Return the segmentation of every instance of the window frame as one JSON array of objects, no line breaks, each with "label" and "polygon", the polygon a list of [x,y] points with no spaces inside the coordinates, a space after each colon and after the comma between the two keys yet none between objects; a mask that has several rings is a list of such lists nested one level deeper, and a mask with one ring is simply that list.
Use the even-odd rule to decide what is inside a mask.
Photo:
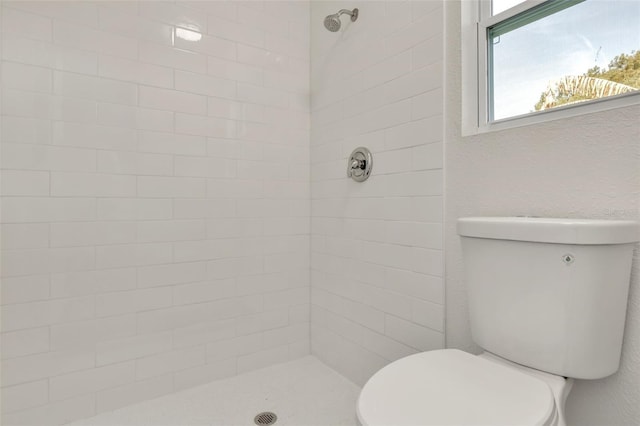
[{"label": "window frame", "polygon": [[490,70],[487,33],[490,27],[542,5],[553,0],[527,0],[491,17],[491,0],[471,0],[462,2],[461,8],[462,98],[462,135],[466,136],[519,127],[629,106],[640,105],[640,92],[623,94],[550,109],[491,121],[489,116],[490,88]]}]

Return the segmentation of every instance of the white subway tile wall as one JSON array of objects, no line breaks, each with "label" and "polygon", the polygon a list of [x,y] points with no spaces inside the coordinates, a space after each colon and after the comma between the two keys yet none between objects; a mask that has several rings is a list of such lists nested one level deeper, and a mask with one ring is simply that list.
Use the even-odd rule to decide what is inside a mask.
[{"label": "white subway tile wall", "polygon": [[188,387],[309,354],[310,140],[309,83],[309,3],[296,1],[64,2],[2,1],[2,148],[2,424],[59,424]]},{"label": "white subway tile wall", "polygon": [[[311,323],[312,353],[357,383],[362,384],[378,369],[391,361],[418,351],[442,348],[444,344],[443,229],[443,128],[443,10],[441,1],[358,1],[350,2],[311,2],[312,27],[312,90],[311,183],[312,187],[311,264]],[[358,183],[346,178],[347,156],[358,146],[365,146],[373,152],[373,173],[365,183]],[[334,34],[322,27],[324,17],[346,7],[360,9],[360,16],[355,23],[342,16],[342,29]]]}]

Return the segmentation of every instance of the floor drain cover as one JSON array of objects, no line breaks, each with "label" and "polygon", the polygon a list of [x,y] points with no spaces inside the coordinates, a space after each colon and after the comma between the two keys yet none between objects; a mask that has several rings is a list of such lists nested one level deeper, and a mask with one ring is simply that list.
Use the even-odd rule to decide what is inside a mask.
[{"label": "floor drain cover", "polygon": [[256,425],[262,426],[266,426],[275,424],[277,420],[277,416],[275,413],[271,412],[262,412],[255,416],[254,421]]}]

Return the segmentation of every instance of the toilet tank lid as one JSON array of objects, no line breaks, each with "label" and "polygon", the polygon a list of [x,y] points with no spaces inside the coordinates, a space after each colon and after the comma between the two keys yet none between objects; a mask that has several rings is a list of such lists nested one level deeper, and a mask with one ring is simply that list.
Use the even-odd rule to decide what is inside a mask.
[{"label": "toilet tank lid", "polygon": [[480,238],[563,244],[589,245],[620,244],[634,243],[640,241],[640,223],[628,220],[611,220],[559,218],[517,217],[469,217],[457,219],[457,231],[460,236]]}]

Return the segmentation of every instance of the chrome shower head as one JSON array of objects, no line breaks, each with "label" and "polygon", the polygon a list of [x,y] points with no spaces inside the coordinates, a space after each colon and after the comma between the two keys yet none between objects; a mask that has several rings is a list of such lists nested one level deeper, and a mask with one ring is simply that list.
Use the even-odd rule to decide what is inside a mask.
[{"label": "chrome shower head", "polygon": [[358,17],[359,10],[357,8],[352,11],[345,9],[340,10],[337,14],[328,15],[324,20],[324,25],[326,29],[332,32],[337,32],[341,27],[340,15],[345,14],[350,15],[352,23],[356,21]]},{"label": "chrome shower head", "polygon": [[340,29],[341,25],[341,22],[337,13],[332,15],[328,15],[324,20],[324,24],[325,28],[331,32],[336,32]]}]

